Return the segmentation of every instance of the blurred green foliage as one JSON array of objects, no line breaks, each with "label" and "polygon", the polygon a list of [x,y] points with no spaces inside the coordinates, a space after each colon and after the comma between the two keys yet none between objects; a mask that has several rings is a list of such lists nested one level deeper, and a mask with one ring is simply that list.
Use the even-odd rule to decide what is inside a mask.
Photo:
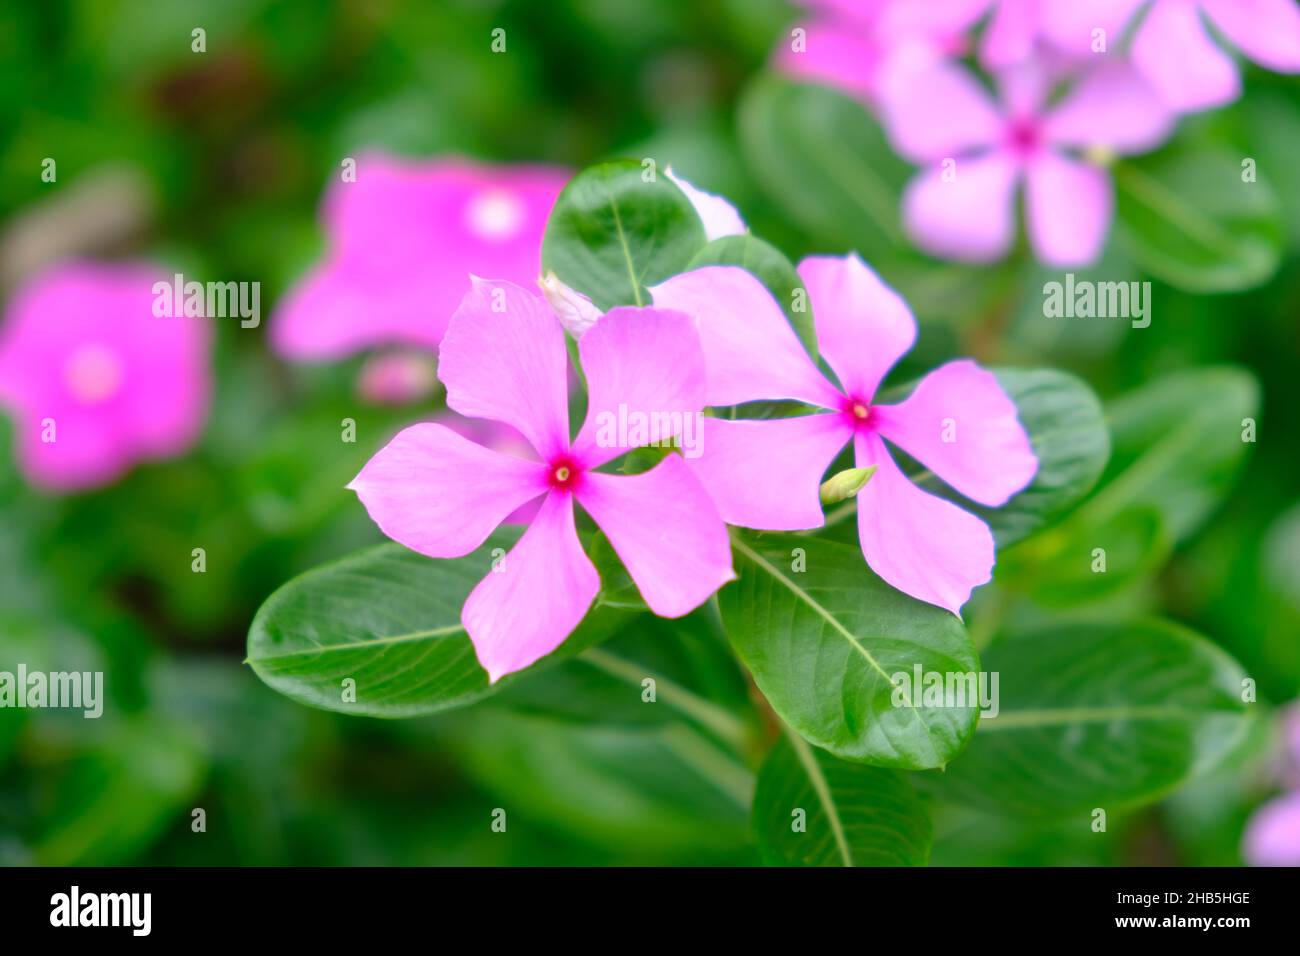
[{"label": "blurred green foliage", "polygon": [[[369,145],[418,156],[455,152],[496,160],[545,160],[579,168],[602,158],[645,156],[734,201],[755,232],[789,258],[856,247],[915,305],[922,337],[892,379],[903,383],[958,353],[997,365],[1060,366],[1101,394],[1116,450],[1100,490],[1068,523],[1005,552],[1006,568],[967,611],[977,646],[1015,639],[1073,617],[1159,613],[1219,642],[1259,683],[1262,711],[1300,692],[1300,521],[1291,417],[1300,404],[1300,166],[1300,89],[1295,81],[1249,72],[1244,100],[1186,124],[1170,150],[1119,172],[1122,222],[1097,274],[1153,281],[1153,323],[1143,330],[1118,320],[1050,319],[1041,314],[1042,284],[1053,276],[1022,253],[987,270],[929,261],[896,245],[896,193],[906,172],[858,106],[832,93],[791,88],[762,68],[794,12],[776,0],[338,2],[4,2],[0,7],[0,202],[6,240],[46,230],[58,193],[86,185],[81,212],[94,215],[97,177],[116,169],[144,187],[131,206],[135,227],[84,249],[86,233],[55,235],[70,252],[152,256],[196,272],[262,281],[264,311],[321,249],[316,203],[340,159]],[[0,711],[0,863],[411,864],[758,863],[748,810],[762,749],[776,737],[708,608],[674,624],[618,635],[595,656],[557,664],[546,687],[521,683],[464,711],[401,722],[349,718],[304,707],[272,692],[243,663],[248,622],[273,589],[299,572],[382,539],[343,485],[391,432],[429,409],[377,410],[353,398],[358,360],[321,368],[288,367],[268,354],[262,329],[219,328],[217,403],[201,446],[183,460],[140,468],[114,488],[64,499],[26,488],[10,462],[10,423],[0,420],[0,666],[103,667],[111,703],[101,721],[47,711]],[[1247,812],[1268,794],[1269,723],[1261,719],[1231,763],[1159,803],[1116,818],[1105,840],[1079,826],[989,816],[935,798],[933,862],[972,864],[1235,863]],[[1092,531],[1111,521],[1136,556],[1104,595],[1038,570],[1079,526]],[[1123,204],[1152,175],[1197,211],[1227,217],[1232,244],[1207,253]],[[1206,157],[1255,157],[1266,186],[1245,210],[1195,176]],[[621,659],[651,667],[703,708],[644,708],[617,694]],[[1188,420],[1256,415],[1259,440],[1225,454],[1200,432],[1168,451],[1169,438]],[[1107,481],[1161,447],[1159,487],[1107,491]],[[1173,246],[1180,258],[1152,268],[1151,244]],[[358,443],[339,442],[341,418],[357,419]],[[58,159],[58,185],[40,181],[42,158]],[[190,30],[207,29],[207,53],[190,52]],[[507,30],[508,53],[490,52],[492,28]],[[207,573],[192,574],[190,551],[207,549]],[[494,809],[507,809],[508,833],[491,830]],[[192,831],[194,809],[206,811],[206,833]],[[1181,154],[1195,163],[1160,179]],[[1214,364],[1250,371],[1191,372]]]}]

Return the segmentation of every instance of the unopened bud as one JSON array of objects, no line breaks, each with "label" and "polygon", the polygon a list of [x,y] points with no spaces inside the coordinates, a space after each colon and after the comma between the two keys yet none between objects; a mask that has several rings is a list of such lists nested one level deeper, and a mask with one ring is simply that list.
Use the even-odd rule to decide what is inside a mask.
[{"label": "unopened bud", "polygon": [[851,468],[837,473],[823,483],[820,488],[820,500],[825,507],[855,496],[865,486],[877,469],[876,464],[865,468]]},{"label": "unopened bud", "polygon": [[576,339],[581,337],[603,314],[588,297],[576,291],[562,282],[554,271],[548,271],[546,275],[538,280],[538,284],[548,302],[564,328]]}]

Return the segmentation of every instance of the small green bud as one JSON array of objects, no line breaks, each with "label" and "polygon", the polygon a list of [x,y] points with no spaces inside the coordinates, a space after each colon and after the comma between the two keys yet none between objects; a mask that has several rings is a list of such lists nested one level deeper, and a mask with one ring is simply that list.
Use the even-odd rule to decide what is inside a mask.
[{"label": "small green bud", "polygon": [[847,469],[834,475],[820,486],[820,502],[825,506],[837,503],[854,496],[865,486],[877,469],[876,464],[868,467]]}]

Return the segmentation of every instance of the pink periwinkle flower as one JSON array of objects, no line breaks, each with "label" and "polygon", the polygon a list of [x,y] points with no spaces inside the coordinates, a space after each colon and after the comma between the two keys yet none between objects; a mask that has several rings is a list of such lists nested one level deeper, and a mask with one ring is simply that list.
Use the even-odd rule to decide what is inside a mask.
[{"label": "pink periwinkle flower", "polygon": [[1293,704],[1283,712],[1281,723],[1281,747],[1275,777],[1289,791],[1265,804],[1257,810],[1248,823],[1244,834],[1242,852],[1247,863],[1257,866],[1300,866],[1300,706]]},{"label": "pink periwinkle flower", "polygon": [[376,353],[367,359],[360,373],[357,383],[358,394],[369,404],[399,406],[413,403],[430,397],[436,389],[436,361],[427,353],[404,349]]},{"label": "pink periwinkle flower", "polygon": [[283,299],[271,323],[271,344],[285,358],[312,361],[338,359],[375,346],[398,345],[436,349],[459,300],[458,292],[471,269],[520,283],[533,283],[539,274],[541,243],[547,218],[569,175],[565,170],[537,165],[484,165],[461,160],[409,161],[371,153],[357,158],[355,181],[334,181],[322,205],[328,244],[327,255]]},{"label": "pink periwinkle flower", "polygon": [[987,525],[968,511],[920,489],[898,468],[885,443],[886,438],[967,498],[987,506],[1001,505],[1033,479],[1038,462],[1012,402],[992,374],[968,360],[953,361],[927,374],[907,399],[895,405],[874,404],[875,392],[888,370],[913,346],[917,326],[905,302],[857,256],[806,258],[798,267],[813,313],[820,353],[840,381],[833,385],[808,356],[772,295],[752,275],[737,267],[704,267],[667,280],[651,290],[655,305],[694,315],[705,357],[708,405],[729,406],[763,400],[798,400],[819,408],[813,415],[765,420],[704,419],[703,454],[690,463],[728,523],[756,529],[791,530],[818,528],[825,522],[818,494],[824,473],[847,443],[853,444],[857,467],[878,469],[856,497],[859,538],[867,563],[885,582],[917,598],[957,613],[975,587],[988,581],[994,561],[994,541]]},{"label": "pink periwinkle flower", "polygon": [[115,481],[139,461],[171,458],[185,451],[201,433],[211,395],[210,362],[211,330],[203,317],[154,315],[154,283],[170,281],[161,269],[149,264],[75,262],[53,267],[20,287],[10,300],[0,332],[0,400],[14,415],[18,466],[32,484],[63,491],[96,487]]},{"label": "pink periwinkle flower", "polygon": [[1048,76],[1035,63],[1003,73],[1000,78],[1001,104],[997,104],[967,70],[955,64],[938,65],[916,74],[888,96],[883,113],[892,142],[902,155],[926,167],[907,187],[903,201],[904,227],[923,250],[941,257],[980,262],[1002,258],[1014,241],[1015,192],[1022,180],[1026,185],[1027,232],[1037,259],[1051,266],[1072,267],[1093,263],[1102,251],[1114,212],[1111,180],[1099,163],[1078,153],[1134,153],[1149,150],[1164,140],[1172,129],[1172,115],[1126,64],[1111,62],[1084,73],[1060,103],[1047,106]]},{"label": "pink periwinkle flower", "polygon": [[523,435],[534,455],[525,457],[488,450],[440,424],[424,423],[403,430],[369,461],[350,485],[386,536],[432,558],[455,558],[475,550],[504,518],[529,501],[543,499],[530,526],[497,570],[490,570],[465,601],[461,619],[491,680],[526,667],[559,646],[584,617],[600,586],[599,577],[576,534],[574,503],[580,504],[605,534],[652,611],[671,618],[690,612],[733,576],[728,535],[715,505],[679,455],[671,454],[651,470],[632,476],[597,471],[649,436],[606,425],[629,411],[698,417],[704,403],[704,363],[691,318],[660,308],[614,308],[582,337],[578,348],[588,384],[588,415],[575,440],[570,438],[566,377],[568,363],[563,327],[542,297],[510,282],[476,279],[451,321],[441,349],[439,372],[451,408],[463,415],[506,423]]},{"label": "pink periwinkle flower", "polygon": [[[803,4],[814,13],[810,22],[797,22],[776,51],[773,59],[778,70],[797,79],[825,84],[871,103],[890,87],[905,82],[908,71],[963,53],[967,44],[965,31],[979,15],[978,4],[963,0],[968,11],[906,0],[823,0]],[[792,29],[803,31],[797,38]]]},{"label": "pink periwinkle flower", "polygon": [[1110,52],[1113,44],[1118,45],[1125,25],[1139,0],[929,0],[924,4],[932,17],[946,17],[950,23],[968,25],[986,18],[979,46],[979,61],[989,69],[999,70],[1023,63],[1039,52],[1076,59]]},{"label": "pink periwinkle flower", "polygon": [[[1154,0],[1140,17],[1129,53],[1136,68],[1169,106],[1181,112],[1199,110],[1226,104],[1240,96],[1240,76],[1234,61],[1207,35],[1205,20],[1251,60],[1271,70],[1286,73],[1300,73],[1300,7],[1292,0]],[[1143,0],[1128,0],[1131,8],[1141,6]]]}]

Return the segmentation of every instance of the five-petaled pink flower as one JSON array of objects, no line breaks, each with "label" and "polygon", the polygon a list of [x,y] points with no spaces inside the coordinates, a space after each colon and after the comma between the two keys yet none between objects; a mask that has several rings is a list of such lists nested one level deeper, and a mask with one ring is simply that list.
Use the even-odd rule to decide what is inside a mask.
[{"label": "five-petaled pink flower", "polygon": [[541,243],[546,220],[569,175],[563,170],[542,166],[492,166],[451,159],[419,163],[373,154],[358,158],[355,182],[335,181],[324,199],[323,216],[329,244],[326,257],[285,296],[269,329],[273,346],[284,357],[297,360],[334,360],[375,346],[404,345],[436,349],[458,303],[465,276],[472,271],[531,285],[539,276]]},{"label": "five-petaled pink flower", "polygon": [[543,498],[533,522],[497,570],[490,570],[465,601],[461,619],[491,680],[524,668],[556,648],[583,618],[601,586],[596,569],[583,551],[575,527],[575,500],[604,532],[652,611],[671,618],[690,612],[733,576],[729,539],[716,507],[679,455],[671,454],[647,473],[620,476],[596,470],[645,440],[630,430],[605,427],[620,411],[697,417],[705,403],[704,361],[690,317],[659,308],[615,308],[582,337],[578,350],[588,384],[588,414],[576,438],[570,441],[564,332],[544,298],[512,283],[476,279],[451,321],[441,349],[439,372],[451,408],[463,415],[509,423],[526,438],[536,457],[517,457],[483,448],[441,425],[426,423],[406,428],[372,458],[350,485],[386,536],[435,559],[460,557],[476,549],[499,523],[527,501]]},{"label": "five-petaled pink flower", "polygon": [[906,304],[857,256],[805,258],[798,270],[809,297],[821,353],[839,380],[838,388],[825,377],[803,349],[775,299],[752,275],[736,267],[704,267],[668,280],[652,289],[655,305],[694,315],[704,353],[710,406],[732,406],[753,401],[793,399],[819,407],[818,414],[766,420],[704,419],[703,455],[690,463],[729,523],[757,529],[790,530],[817,528],[825,523],[818,494],[823,475],[845,445],[852,442],[858,467],[878,467],[857,498],[859,539],[868,564],[883,580],[912,596],[958,613],[974,587],[989,581],[995,547],[989,528],[975,515],[914,485],[901,471],[883,442],[886,438],[963,495],[983,505],[1000,506],[1032,480],[1038,463],[1014,406],[991,373],[966,360],[951,362],[927,374],[907,399],[896,405],[873,404],[877,388],[888,371],[913,345],[917,326]]},{"label": "five-petaled pink flower", "polygon": [[197,439],[205,419],[211,392],[210,368],[211,330],[203,317],[154,315],[154,282],[168,280],[161,269],[142,263],[104,264],[77,262],[54,267],[20,287],[11,298],[0,334],[0,402],[14,413],[18,464],[31,483],[57,490],[85,489],[111,483],[140,461],[178,456]]},{"label": "five-petaled pink flower", "polygon": [[1167,138],[1173,117],[1149,88],[1125,65],[1116,61],[1086,72],[1059,104],[1046,106],[1050,77],[1034,62],[1000,75],[1003,105],[1000,109],[970,73],[956,64],[939,65],[913,75],[908,83],[894,90],[884,103],[885,124],[900,154],[928,167],[908,185],[903,202],[905,227],[923,250],[939,256],[972,261],[990,261],[1005,255],[1014,241],[1015,190],[1025,180],[1028,239],[1038,259],[1048,265],[1066,267],[1090,264],[1101,254],[1114,212],[1110,177],[1096,163],[1072,154],[1087,149],[1127,154],[1151,149]]},{"label": "five-petaled pink flower", "polygon": [[[1141,16],[1129,50],[1135,67],[1170,107],[1184,112],[1224,105],[1240,95],[1240,76],[1232,59],[1209,38],[1202,18],[1208,20],[1227,40],[1254,61],[1271,70],[1287,73],[1300,73],[1300,10],[1294,0],[1154,0]],[[1131,10],[1141,6],[1144,0],[1127,0]]]}]

